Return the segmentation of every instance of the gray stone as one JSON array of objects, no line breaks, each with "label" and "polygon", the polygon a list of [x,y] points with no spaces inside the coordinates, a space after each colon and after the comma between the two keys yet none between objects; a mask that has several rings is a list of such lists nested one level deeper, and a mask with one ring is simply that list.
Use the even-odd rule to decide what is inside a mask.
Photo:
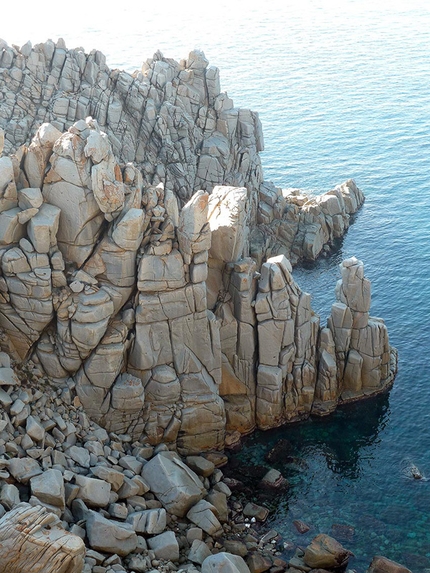
[{"label": "gray stone", "polygon": [[106,482],[110,483],[112,491],[116,492],[120,489],[124,482],[124,477],[125,477],[123,473],[115,469],[100,465],[98,465],[91,468],[93,475]]},{"label": "gray stone", "polygon": [[18,482],[26,484],[31,478],[37,476],[42,473],[42,469],[39,465],[37,461],[31,458],[27,457],[25,458],[14,458],[10,460],[8,466],[8,470],[10,473]]},{"label": "gray stone", "polygon": [[203,573],[250,573],[250,571],[244,560],[239,556],[224,552],[217,553],[219,554],[208,556],[202,564],[201,571]]},{"label": "gray stone", "polygon": [[148,545],[151,550],[153,550],[155,555],[157,559],[162,559],[169,560],[174,562],[179,560],[179,547],[178,542],[175,535],[173,531],[167,531],[165,532],[148,539]]},{"label": "gray stone", "polygon": [[161,502],[167,511],[182,518],[191,507],[204,496],[205,490],[196,474],[191,470],[177,457],[173,455],[169,455],[158,454],[149,461],[142,469],[142,476],[151,488],[151,490]]},{"label": "gray stone", "polygon": [[38,441],[42,441],[45,436],[45,430],[41,424],[32,416],[29,416],[26,421],[26,432],[33,440]]},{"label": "gray stone", "polygon": [[187,518],[210,535],[216,534],[222,527],[216,516],[217,511],[215,507],[206,500],[201,500],[189,510],[187,514]]},{"label": "gray stone", "polygon": [[64,509],[65,505],[65,493],[63,477],[61,471],[54,469],[49,469],[42,474],[31,478],[30,485],[32,494],[38,498],[41,502]]},{"label": "gray stone", "polygon": [[206,558],[211,555],[211,552],[207,545],[201,540],[195,539],[192,543],[188,556],[189,561],[191,561],[200,565],[201,565]]},{"label": "gray stone", "polygon": [[90,511],[86,523],[86,527],[89,544],[93,549],[111,554],[116,554],[122,557],[131,553],[137,548],[137,536],[130,525],[107,519],[97,512]]},{"label": "gray stone", "polygon": [[1,488],[0,493],[0,503],[8,510],[10,510],[20,503],[20,497],[18,488],[12,484],[5,483]]},{"label": "gray stone", "polygon": [[187,456],[186,463],[195,473],[204,477],[209,477],[213,472],[215,468],[214,464],[208,460],[201,456]]},{"label": "gray stone", "polygon": [[127,518],[126,521],[131,524],[136,533],[157,534],[163,532],[166,527],[166,512],[164,508],[157,509],[134,512],[130,513]]},{"label": "gray stone", "polygon": [[108,505],[110,500],[110,494],[111,488],[110,484],[102,480],[88,477],[81,475],[76,475],[76,483],[80,488],[77,497],[82,500],[91,507],[104,507]]}]

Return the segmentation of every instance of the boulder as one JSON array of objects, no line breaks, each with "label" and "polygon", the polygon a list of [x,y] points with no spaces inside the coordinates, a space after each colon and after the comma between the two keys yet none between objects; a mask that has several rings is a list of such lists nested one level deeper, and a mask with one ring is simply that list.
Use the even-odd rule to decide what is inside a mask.
[{"label": "boulder", "polygon": [[212,536],[218,532],[222,527],[216,516],[217,510],[212,504],[205,500],[201,500],[189,510],[187,514],[187,518],[208,534]]},{"label": "boulder", "polygon": [[236,555],[224,552],[219,553],[208,557],[203,561],[201,568],[201,573],[251,573],[243,558],[238,555]]},{"label": "boulder", "polygon": [[63,529],[60,521],[56,516],[40,506],[31,507],[28,503],[22,503],[4,515],[0,522],[0,556],[1,570],[8,573],[77,573],[81,573],[84,565],[85,547],[83,540],[79,537]]},{"label": "boulder", "polygon": [[303,559],[307,566],[313,568],[330,569],[340,567],[346,565],[350,556],[350,552],[346,549],[338,542],[333,538],[325,534],[320,534],[313,539],[306,549]]},{"label": "boulder", "polygon": [[166,527],[166,512],[164,508],[153,509],[142,511],[133,512],[128,515],[126,522],[132,525],[133,528],[136,533],[153,534],[159,534],[163,532]]},{"label": "boulder", "polygon": [[43,470],[42,469],[37,461],[29,457],[25,457],[23,458],[14,458],[10,460],[8,465],[8,469],[11,475],[19,482],[26,484],[29,480],[35,476],[42,474]]},{"label": "boulder", "polygon": [[160,453],[152,458],[142,469],[142,476],[149,486],[151,490],[163,505],[167,511],[182,518],[194,504],[195,505],[205,494],[205,490],[198,476],[183,463],[176,455],[167,453]]},{"label": "boulder", "polygon": [[195,539],[192,543],[188,556],[188,560],[201,565],[205,559],[211,555],[211,552],[209,548],[206,543],[201,540]]},{"label": "boulder", "polygon": [[169,560],[174,562],[179,560],[179,547],[178,542],[175,535],[173,531],[168,531],[148,539],[148,545],[151,550],[153,550],[157,559],[162,559]]},{"label": "boulder", "polygon": [[65,493],[63,477],[61,472],[56,469],[50,469],[43,472],[44,473],[30,479],[30,484],[32,495],[36,497],[40,502],[64,509],[65,505]]},{"label": "boulder", "polygon": [[110,497],[111,485],[108,483],[100,479],[96,479],[81,475],[76,475],[76,483],[79,487],[79,491],[77,497],[82,500],[91,507],[104,507],[108,505]]},{"label": "boulder", "polygon": [[86,525],[87,534],[90,546],[96,550],[112,554],[116,554],[122,557],[127,555],[135,550],[138,542],[137,535],[130,524],[107,519],[100,514],[94,511],[90,511],[87,518]]}]

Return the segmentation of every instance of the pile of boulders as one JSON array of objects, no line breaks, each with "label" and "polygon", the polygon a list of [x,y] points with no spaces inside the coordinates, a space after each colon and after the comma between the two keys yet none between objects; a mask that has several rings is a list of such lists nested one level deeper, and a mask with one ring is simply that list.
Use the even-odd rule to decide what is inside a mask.
[{"label": "pile of boulders", "polygon": [[[155,447],[132,441],[130,436],[110,433],[88,419],[70,381],[69,387],[55,388],[46,378],[42,378],[36,366],[30,362],[22,370],[13,369],[8,355],[0,352],[0,561],[8,572],[105,573],[116,571],[172,571],[181,569],[229,567],[233,571],[263,570],[258,564],[263,558],[264,570],[282,571],[286,566],[273,542],[261,543],[262,534],[253,529],[255,523],[268,517],[268,509],[259,506],[229,501],[231,491],[218,466],[226,462],[226,455],[217,452],[183,458],[163,444]],[[255,557],[264,550],[266,557]]]},{"label": "pile of boulders", "polygon": [[[13,369],[8,354],[0,353],[0,572],[14,573],[86,573],[200,571],[204,573],[273,573],[346,569],[350,553],[331,537],[320,533],[305,550],[297,548],[294,556],[286,560],[281,536],[274,530],[263,527],[270,510],[233,494],[238,481],[224,476],[220,468],[228,459],[222,452],[215,452],[183,458],[163,444],[155,446],[132,441],[130,436],[110,433],[87,418],[71,381],[68,386],[55,388],[49,380],[41,376],[37,366],[30,362],[24,367]],[[263,486],[279,488],[284,480],[278,471],[271,469],[263,479]],[[370,571],[380,573],[387,565],[398,566],[379,556]],[[398,573],[410,573],[404,568],[386,570]]]}]

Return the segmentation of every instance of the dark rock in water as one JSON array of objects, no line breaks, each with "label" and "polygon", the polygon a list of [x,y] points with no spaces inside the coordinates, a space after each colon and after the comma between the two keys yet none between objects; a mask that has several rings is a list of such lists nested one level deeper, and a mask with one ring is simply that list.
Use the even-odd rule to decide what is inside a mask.
[{"label": "dark rock in water", "polygon": [[296,546],[293,542],[286,540],[288,541],[284,541],[283,546],[284,553],[290,554],[291,553],[295,551],[296,547]]},{"label": "dark rock in water", "polygon": [[367,573],[411,573],[413,572],[400,564],[390,560],[382,556],[375,556],[372,561],[368,570],[367,569]]},{"label": "dark rock in water", "polygon": [[291,453],[292,448],[292,444],[288,440],[283,438],[278,441],[273,447],[265,456],[265,460],[271,463],[274,462],[284,462],[287,455]]},{"label": "dark rock in water", "polygon": [[[402,553],[402,561],[408,564],[408,566],[414,569],[426,569],[430,568],[430,559],[424,555],[419,555],[412,553]],[[423,553],[427,553],[424,550]]]},{"label": "dark rock in water", "polygon": [[304,534],[308,532],[310,530],[310,526],[308,525],[304,522],[300,520],[294,520],[293,523],[295,527],[300,534]]},{"label": "dark rock in water", "polygon": [[243,482],[234,478],[227,477],[223,479],[226,484],[232,490],[237,490],[243,488],[244,486]]},{"label": "dark rock in water", "polygon": [[333,524],[331,528],[331,535],[336,539],[340,541],[350,541],[354,538],[355,531],[354,527],[349,525],[343,524]]},{"label": "dark rock in water", "polygon": [[308,468],[308,464],[307,463],[304,459],[296,457],[287,456],[284,460],[284,465],[292,465],[304,470]]},{"label": "dark rock in water", "polygon": [[378,533],[382,533],[387,530],[387,525],[380,520],[371,515],[366,514],[359,517],[358,522],[360,528],[364,528],[372,530]]},{"label": "dark rock in water", "polygon": [[275,529],[271,529],[263,535],[260,539],[261,544],[263,544],[263,545],[275,539],[275,541],[278,537],[278,533]]},{"label": "dark rock in water", "polygon": [[248,485],[252,483],[256,484],[261,481],[268,471],[267,467],[262,465],[255,465],[251,463],[245,463],[241,461],[234,457],[231,457],[229,463],[224,470],[224,475],[230,478],[234,478],[234,477],[239,475]]}]

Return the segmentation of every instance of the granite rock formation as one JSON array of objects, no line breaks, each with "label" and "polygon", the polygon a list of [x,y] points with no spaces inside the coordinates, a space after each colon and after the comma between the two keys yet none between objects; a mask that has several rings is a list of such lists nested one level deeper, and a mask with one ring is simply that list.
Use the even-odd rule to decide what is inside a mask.
[{"label": "granite rock formation", "polygon": [[24,570],[28,573],[81,573],[84,565],[85,547],[83,540],[79,537],[62,528],[59,518],[42,506],[33,506],[23,503],[15,506],[0,522],[0,554],[2,570],[11,573],[20,573]]},{"label": "granite rock formation", "polygon": [[108,69],[100,52],[67,51],[62,41],[18,48],[1,44],[0,123],[4,128],[4,154],[0,159],[0,308],[1,346],[18,364],[30,361],[61,388],[71,388],[91,419],[110,431],[153,445],[164,443],[184,454],[224,448],[226,433],[241,434],[332,411],[339,401],[357,399],[383,390],[393,381],[397,360],[382,320],[369,317],[370,287],[360,262],[352,258],[342,264],[342,276],[327,328],[323,328],[311,307],[311,298],[294,282],[291,263],[303,258],[314,259],[348,228],[350,217],[364,201],[362,193],[351,180],[320,197],[309,198],[296,190],[282,190],[263,180],[258,151],[262,149],[261,126],[255,113],[236,109],[227,95],[220,92],[218,69],[209,66],[202,52],[194,51],[181,64],[157,54],[135,75]]},{"label": "granite rock formation", "polygon": [[[251,253],[259,264],[269,256],[283,254],[294,263],[301,258],[315,259],[325,246],[329,245],[347,229],[350,217],[364,201],[363,195],[351,181],[319,197],[310,198],[298,189],[281,189],[264,180],[259,153],[264,147],[262,129],[258,114],[249,110],[236,108],[226,93],[221,91],[219,69],[210,65],[202,52],[195,50],[179,63],[157,52],[132,74],[108,68],[104,54],[95,50],[87,55],[81,47],[68,51],[62,39],[32,46],[30,42],[19,48],[0,40],[0,128],[4,129],[4,146],[6,155],[15,152],[24,144],[29,147],[25,160],[29,187],[40,188],[47,157],[58,135],[80,120],[92,116],[109,139],[114,156],[123,164],[132,162],[138,167],[143,189],[163,183],[173,193],[182,207],[200,188],[210,193],[218,184],[247,188],[253,225],[250,231]],[[82,188],[79,193],[74,189],[74,203],[88,188],[89,166],[81,163],[77,172],[67,174],[67,143],[56,149],[57,176],[67,175],[65,181]],[[59,236],[59,241],[79,239],[75,246],[82,254],[97,232],[100,217],[91,218],[94,207],[94,199],[87,206],[85,229],[76,237]],[[100,158],[92,158],[95,164],[103,163],[92,175],[101,185],[106,168],[114,166],[101,147]],[[98,138],[93,133],[85,153],[90,162],[92,146]],[[107,179],[113,186],[110,192],[117,194],[111,172]],[[54,126],[39,131],[32,143],[36,132],[45,122]],[[115,208],[112,204],[100,208],[103,213]],[[54,177],[50,194],[54,194],[57,181]]]}]

